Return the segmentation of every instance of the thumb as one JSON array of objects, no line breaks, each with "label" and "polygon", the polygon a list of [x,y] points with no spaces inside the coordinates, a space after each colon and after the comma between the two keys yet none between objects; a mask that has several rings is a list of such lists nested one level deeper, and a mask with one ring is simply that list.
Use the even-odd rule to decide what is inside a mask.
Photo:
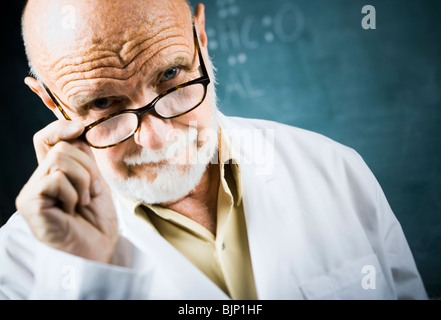
[{"label": "thumb", "polygon": [[61,141],[66,140],[74,139],[80,136],[84,130],[84,126],[83,123],[76,121],[60,120],[53,122],[41,130],[37,132],[34,136],[34,146],[37,158],[38,163],[41,163],[51,148]]}]

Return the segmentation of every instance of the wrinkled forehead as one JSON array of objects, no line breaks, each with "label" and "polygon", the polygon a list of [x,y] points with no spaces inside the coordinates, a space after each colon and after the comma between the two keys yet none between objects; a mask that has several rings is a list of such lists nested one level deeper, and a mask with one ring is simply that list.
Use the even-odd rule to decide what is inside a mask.
[{"label": "wrinkled forehead", "polygon": [[191,40],[191,15],[190,10],[185,0],[98,0],[94,1],[50,0],[31,0],[25,12],[26,37],[28,44],[28,52],[38,70],[47,75],[51,74],[56,65],[66,58],[71,62],[84,56],[93,57],[95,50],[103,58],[103,52],[117,53],[123,64],[130,58],[130,52],[135,50],[140,41],[149,41],[154,44],[156,38],[162,38],[171,30],[178,28],[184,29]]}]

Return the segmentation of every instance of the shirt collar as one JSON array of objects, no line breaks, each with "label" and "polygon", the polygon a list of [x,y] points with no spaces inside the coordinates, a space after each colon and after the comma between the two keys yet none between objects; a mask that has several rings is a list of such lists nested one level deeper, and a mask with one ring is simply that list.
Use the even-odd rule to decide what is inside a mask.
[{"label": "shirt collar", "polygon": [[[221,173],[223,168],[226,163],[230,163],[231,165],[233,175],[236,185],[237,190],[237,194],[236,205],[239,205],[242,200],[242,183],[241,172],[239,163],[239,154],[231,143],[226,131],[222,125],[223,124],[219,124],[220,131],[219,138],[219,159],[221,167]],[[222,175],[221,178],[226,179]]]},{"label": "shirt collar", "polygon": [[143,204],[143,201],[139,200],[136,199],[126,195],[120,194],[122,193],[117,193],[113,191],[113,195],[120,201],[124,208],[126,208],[131,212],[135,212],[138,207]]}]

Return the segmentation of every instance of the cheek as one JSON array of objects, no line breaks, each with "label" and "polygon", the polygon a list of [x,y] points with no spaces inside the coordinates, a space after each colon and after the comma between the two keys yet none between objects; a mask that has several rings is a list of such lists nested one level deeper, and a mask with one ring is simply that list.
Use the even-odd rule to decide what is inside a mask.
[{"label": "cheek", "polygon": [[213,109],[209,101],[209,97],[207,96],[204,102],[198,107],[192,111],[182,116],[175,119],[176,122],[184,126],[195,125],[200,129],[198,130],[209,129],[213,128]]},{"label": "cheek", "polygon": [[177,118],[182,126],[185,126],[184,130],[190,125],[196,125],[198,129],[197,147],[199,148],[208,143],[213,141],[213,139],[217,139],[218,134],[217,129],[217,124],[213,122],[217,120],[213,117],[213,109],[207,98],[200,106],[191,112],[181,117]]},{"label": "cheek", "polygon": [[125,169],[121,160],[123,157],[124,151],[123,145],[105,149],[97,149],[93,150],[93,152],[97,165],[100,170],[101,174],[107,176],[112,176],[116,173],[120,173]]}]

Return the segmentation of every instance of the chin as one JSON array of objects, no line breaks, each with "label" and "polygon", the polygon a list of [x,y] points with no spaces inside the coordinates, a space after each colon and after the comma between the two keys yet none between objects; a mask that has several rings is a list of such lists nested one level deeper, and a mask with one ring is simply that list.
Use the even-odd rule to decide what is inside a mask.
[{"label": "chin", "polygon": [[183,198],[196,188],[203,176],[206,170],[207,165],[198,164],[196,165],[189,165],[184,168],[180,165],[164,165],[157,169],[155,178],[147,177],[134,177],[123,179],[107,181],[113,191],[134,199],[139,200],[147,204],[157,204],[173,202]]}]

